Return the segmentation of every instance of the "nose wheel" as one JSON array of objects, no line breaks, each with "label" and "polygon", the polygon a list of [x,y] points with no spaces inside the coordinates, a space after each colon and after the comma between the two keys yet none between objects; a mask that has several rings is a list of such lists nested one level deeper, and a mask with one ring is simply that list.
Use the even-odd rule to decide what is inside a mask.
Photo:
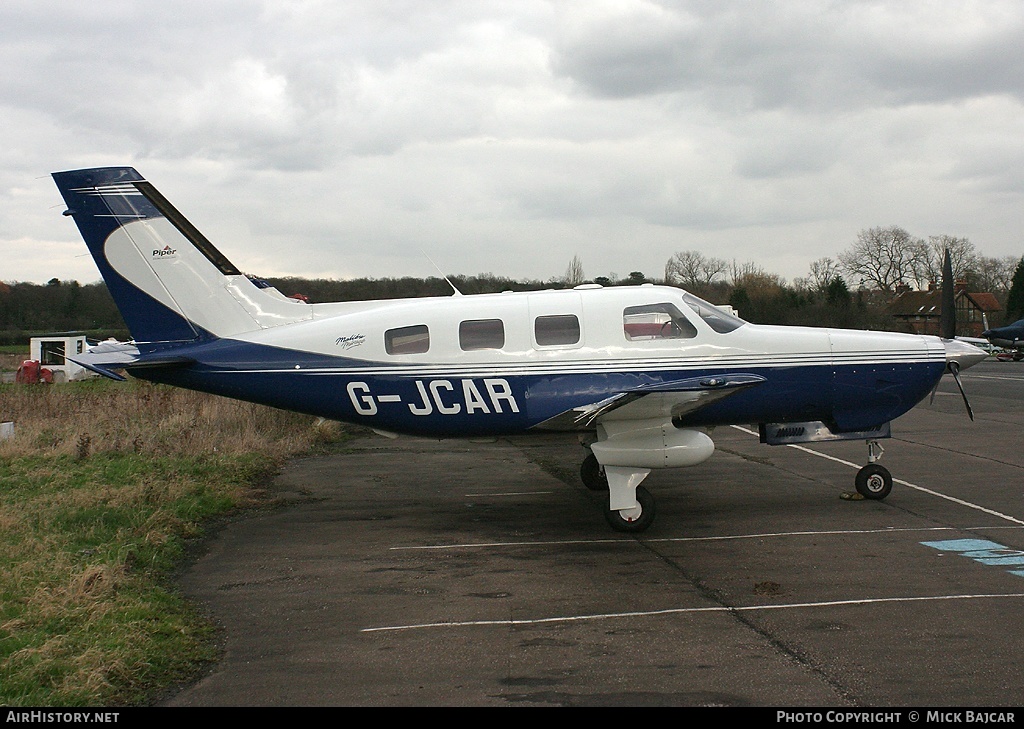
[{"label": "nose wheel", "polygon": [[855,480],[856,490],[866,499],[880,500],[886,498],[892,490],[892,476],[886,468],[877,464],[868,464],[859,470]]},{"label": "nose wheel", "polygon": [[883,450],[877,441],[868,441],[869,463],[859,470],[855,479],[856,491],[866,499],[881,500],[887,497],[892,490],[893,480],[889,471],[876,462],[881,456]]}]

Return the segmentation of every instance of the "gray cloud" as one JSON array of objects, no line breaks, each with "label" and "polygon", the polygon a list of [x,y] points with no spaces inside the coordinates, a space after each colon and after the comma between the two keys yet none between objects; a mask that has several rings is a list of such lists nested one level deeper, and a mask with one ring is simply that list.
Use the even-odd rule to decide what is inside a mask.
[{"label": "gray cloud", "polygon": [[0,246],[6,254],[0,280],[96,279],[46,173],[77,166],[129,163],[151,179],[243,269],[266,275],[431,275],[423,250],[448,271],[546,279],[560,274],[576,254],[590,276],[641,270],[657,276],[672,253],[692,247],[738,261],[754,260],[788,278],[804,275],[811,261],[850,246],[861,228],[899,223],[921,237],[945,233],[969,236],[986,255],[1021,254],[1023,8],[1012,2],[906,4],[895,2],[655,2],[648,0],[363,2],[240,0],[60,3],[9,0],[0,7],[0,111]]},{"label": "gray cloud", "polygon": [[810,112],[824,112],[863,107],[945,102],[982,95],[1008,94],[1020,99],[1024,90],[1022,19],[1014,6],[1004,3],[969,3],[952,10],[952,5],[846,2],[830,3],[625,3],[573,26],[558,39],[555,68],[592,93],[618,98],[670,93],[696,94],[701,103],[727,111],[786,108]]}]

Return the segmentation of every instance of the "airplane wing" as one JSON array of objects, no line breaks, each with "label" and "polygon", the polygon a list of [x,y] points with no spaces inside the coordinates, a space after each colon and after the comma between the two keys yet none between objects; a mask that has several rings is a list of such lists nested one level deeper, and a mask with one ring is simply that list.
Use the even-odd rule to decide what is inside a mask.
[{"label": "airplane wing", "polygon": [[116,342],[102,342],[83,353],[67,356],[67,359],[87,369],[110,379],[122,381],[126,378],[114,370],[142,367],[156,367],[183,366],[194,363],[193,359],[181,356],[142,355],[135,344]]},{"label": "airplane wing", "polygon": [[644,385],[628,389],[596,402],[567,410],[535,426],[536,429],[558,431],[590,429],[598,419],[619,420],[642,420],[660,417],[679,417],[748,388],[766,381],[764,377],[752,374],[731,374],[698,377]]}]

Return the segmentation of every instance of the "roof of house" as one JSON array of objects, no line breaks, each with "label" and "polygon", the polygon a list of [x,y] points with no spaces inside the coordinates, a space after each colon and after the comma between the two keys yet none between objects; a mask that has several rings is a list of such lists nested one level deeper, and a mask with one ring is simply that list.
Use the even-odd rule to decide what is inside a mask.
[{"label": "roof of house", "polygon": [[940,290],[931,291],[908,291],[900,293],[889,303],[889,313],[894,316],[940,316],[942,306]]},{"label": "roof of house", "polygon": [[[891,302],[888,308],[889,312],[892,316],[941,316],[942,308],[942,291],[937,289],[930,291],[908,291],[897,295]],[[985,312],[1001,311],[1001,307],[993,293],[981,293],[959,292],[956,298],[966,297],[976,309]]]},{"label": "roof of house", "polygon": [[1002,308],[999,303],[994,294],[988,293],[975,293],[965,292],[963,295],[972,301],[979,310],[986,312],[1000,311]]}]

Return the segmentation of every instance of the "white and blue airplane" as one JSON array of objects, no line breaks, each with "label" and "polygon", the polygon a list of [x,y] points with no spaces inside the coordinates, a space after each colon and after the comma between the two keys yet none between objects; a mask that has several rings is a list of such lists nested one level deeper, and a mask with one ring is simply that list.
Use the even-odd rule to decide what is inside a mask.
[{"label": "white and blue airplane", "polygon": [[641,483],[653,469],[693,466],[711,457],[715,446],[708,432],[722,424],[758,424],[762,441],[771,444],[858,439],[868,441],[868,464],[857,473],[856,488],[865,498],[883,499],[892,489],[892,476],[878,461],[878,439],[890,436],[890,423],[928,395],[947,371],[954,374],[984,358],[985,352],[955,340],[907,334],[751,324],[678,288],[652,285],[602,288],[593,284],[562,290],[374,301],[311,304],[291,299],[246,277],[147,181],[129,166],[54,172],[53,177],[131,333],[133,342],[99,347],[73,359],[99,373],[119,380],[121,369],[135,377],[361,425],[386,434],[474,438],[528,433],[577,432],[587,452],[580,474],[587,487],[609,491],[607,520],[618,531],[641,532],[652,524],[656,502]]}]

